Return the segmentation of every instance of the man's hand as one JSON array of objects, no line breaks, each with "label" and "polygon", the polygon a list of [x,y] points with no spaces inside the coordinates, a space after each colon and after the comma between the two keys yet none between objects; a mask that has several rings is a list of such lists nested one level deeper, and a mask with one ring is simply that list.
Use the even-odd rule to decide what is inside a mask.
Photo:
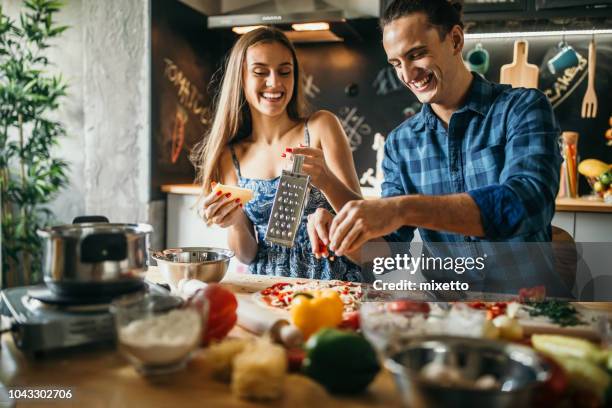
[{"label": "man's hand", "polygon": [[329,248],[339,256],[353,251],[372,239],[384,236],[399,229],[403,224],[403,220],[398,216],[400,207],[399,197],[370,200],[357,200],[348,202],[333,219],[327,237],[329,237]]}]

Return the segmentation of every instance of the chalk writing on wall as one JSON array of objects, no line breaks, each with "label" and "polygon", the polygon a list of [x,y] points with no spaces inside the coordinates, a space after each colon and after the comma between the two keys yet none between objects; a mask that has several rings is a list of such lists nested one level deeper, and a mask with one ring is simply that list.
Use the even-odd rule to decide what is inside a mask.
[{"label": "chalk writing on wall", "polygon": [[372,130],[369,124],[365,123],[365,117],[357,114],[357,107],[345,107],[340,108],[339,115],[343,127],[346,133],[352,151],[355,151],[361,145],[363,138],[371,134]]},{"label": "chalk writing on wall", "polygon": [[200,122],[206,126],[209,122],[209,114],[208,107],[204,106],[205,99],[203,94],[197,89],[193,82],[189,80],[181,69],[170,58],[164,58],[165,66],[164,75],[177,89],[177,96],[181,104],[192,113],[199,117]]},{"label": "chalk writing on wall", "polygon": [[384,177],[382,169],[382,163],[384,156],[384,147],[385,139],[382,134],[377,132],[374,136],[374,140],[371,147],[376,153],[376,169],[368,168],[362,175],[360,179],[360,186],[371,186],[379,195],[381,191],[381,187]]},{"label": "chalk writing on wall", "polygon": [[577,66],[565,69],[562,76],[557,77],[556,81],[552,85],[552,87],[544,90],[544,94],[548,97],[554,109],[558,106],[573,93],[581,82],[586,78],[588,62],[585,58],[578,54],[577,54],[579,61]]},{"label": "chalk writing on wall", "polygon": [[188,120],[188,115],[184,108],[179,104],[177,104],[177,107],[174,120],[174,124],[171,137],[172,142],[171,153],[171,161],[173,164],[177,162],[183,147],[185,139],[185,127]]},{"label": "chalk writing on wall", "polygon": [[308,98],[314,98],[320,93],[320,89],[314,82],[314,76],[310,74],[304,73],[303,74],[303,84],[304,92]]},{"label": "chalk writing on wall", "polygon": [[393,67],[385,67],[379,71],[372,85],[375,90],[377,95],[383,96],[388,94],[399,90],[403,88],[403,84],[402,83],[397,76]]}]

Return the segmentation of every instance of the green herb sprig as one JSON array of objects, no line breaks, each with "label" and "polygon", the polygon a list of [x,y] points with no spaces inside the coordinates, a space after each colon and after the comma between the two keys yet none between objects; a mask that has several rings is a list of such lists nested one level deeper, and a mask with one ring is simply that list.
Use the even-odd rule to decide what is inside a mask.
[{"label": "green herb sprig", "polygon": [[530,306],[529,312],[530,316],[546,316],[554,323],[563,327],[580,325],[586,323],[580,319],[579,313],[574,306],[567,302],[554,300],[548,300],[550,301],[536,302],[528,302],[527,305]]}]

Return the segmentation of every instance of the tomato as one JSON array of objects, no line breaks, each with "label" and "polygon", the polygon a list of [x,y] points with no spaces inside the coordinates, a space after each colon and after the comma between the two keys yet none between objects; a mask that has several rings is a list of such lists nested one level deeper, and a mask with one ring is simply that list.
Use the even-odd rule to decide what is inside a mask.
[{"label": "tomato", "polygon": [[430,309],[428,302],[422,302],[406,300],[400,300],[396,301],[386,302],[386,308],[388,311],[402,313],[402,312],[421,313],[429,313]]},{"label": "tomato", "polygon": [[238,305],[235,295],[230,291],[215,283],[211,283],[196,292],[188,301],[188,305],[195,307],[201,314],[205,312],[204,308],[205,300],[208,301],[209,309],[206,317],[205,328],[202,341],[203,345],[207,344],[212,340],[219,340],[223,339],[236,323],[237,319],[236,309]]},{"label": "tomato", "polygon": [[501,302],[489,303],[478,301],[472,302],[467,302],[467,305],[471,308],[479,310],[486,310],[486,319],[491,320],[498,316],[502,315],[506,313],[507,306],[507,302]]},{"label": "tomato", "polygon": [[358,330],[360,327],[360,317],[359,312],[355,311],[351,312],[345,313],[343,315],[343,319],[339,326],[338,327],[343,329]]},{"label": "tomato", "polygon": [[541,285],[542,286],[538,286],[531,288],[521,288],[519,291],[519,300],[521,303],[528,302],[535,302],[544,300],[546,296],[546,290],[545,286]]},{"label": "tomato", "polygon": [[487,320],[491,320],[498,316],[502,315],[506,313],[507,305],[507,303],[501,302],[496,302],[495,304],[487,306]]},{"label": "tomato", "polygon": [[236,323],[238,315],[234,314],[228,317],[216,324],[211,324],[207,330],[204,336],[203,342],[206,344],[213,340],[217,341],[223,339],[233,327]]},{"label": "tomato", "polygon": [[487,308],[487,305],[483,302],[478,301],[474,302],[468,302],[467,305],[472,308],[475,309],[479,310],[483,310]]}]

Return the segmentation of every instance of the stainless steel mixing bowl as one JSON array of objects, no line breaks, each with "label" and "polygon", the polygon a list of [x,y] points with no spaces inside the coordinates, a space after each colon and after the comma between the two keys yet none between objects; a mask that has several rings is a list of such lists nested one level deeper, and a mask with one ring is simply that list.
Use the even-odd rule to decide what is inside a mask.
[{"label": "stainless steel mixing bowl", "polygon": [[[534,396],[538,388],[551,377],[551,368],[534,350],[528,347],[511,343],[483,339],[442,336],[415,337],[385,361],[385,365],[393,374],[406,406],[413,408],[458,407],[484,408],[513,407],[531,407],[534,403]],[[421,369],[432,361],[441,362],[445,365],[459,369],[465,379],[474,381],[484,375],[492,375],[500,386],[486,390],[479,390],[472,387],[447,385],[425,379],[421,376]]]},{"label": "stainless steel mixing bowl", "polygon": [[230,260],[235,255],[232,251],[225,249],[205,247],[184,247],[182,248],[173,248],[153,253],[152,257],[157,261],[160,272],[166,281],[176,289],[180,280],[185,279],[196,279],[205,282],[220,282],[226,274]]}]

